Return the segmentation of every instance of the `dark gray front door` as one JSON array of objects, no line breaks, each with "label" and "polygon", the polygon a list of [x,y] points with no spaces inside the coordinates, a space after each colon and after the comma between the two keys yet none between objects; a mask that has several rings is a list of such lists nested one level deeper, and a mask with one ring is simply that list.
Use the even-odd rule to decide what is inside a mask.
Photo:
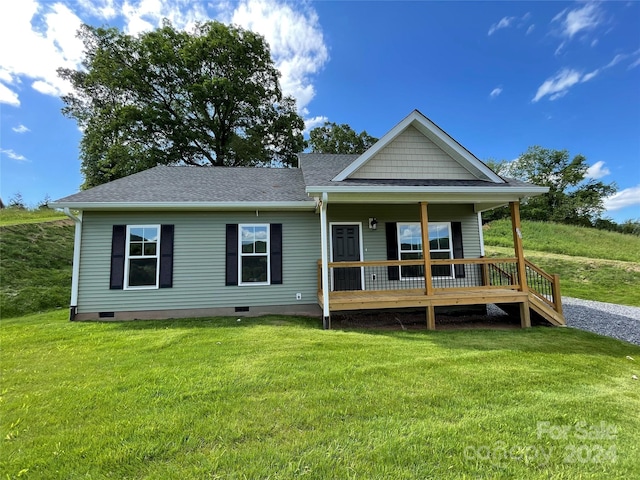
[{"label": "dark gray front door", "polygon": [[[359,225],[332,225],[333,262],[350,261],[360,261]],[[357,290],[361,290],[361,270],[358,266],[354,268],[333,268],[334,291]]]}]

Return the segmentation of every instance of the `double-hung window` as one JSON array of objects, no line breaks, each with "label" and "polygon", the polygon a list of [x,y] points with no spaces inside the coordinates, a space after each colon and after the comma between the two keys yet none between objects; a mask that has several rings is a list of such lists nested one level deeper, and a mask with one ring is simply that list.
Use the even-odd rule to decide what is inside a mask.
[{"label": "double-hung window", "polygon": [[141,226],[131,225],[127,227],[126,235],[125,288],[158,288],[159,271],[160,233],[160,225],[143,225]]},{"label": "double-hung window", "polygon": [[238,276],[240,280],[239,285],[266,285],[270,284],[270,227],[268,224],[240,224],[238,237],[239,245],[239,249]]},{"label": "double-hung window", "polygon": [[[453,258],[450,223],[430,223],[428,228],[429,232],[429,246],[431,259],[449,259]],[[452,265],[432,265],[432,277],[453,277]]]},{"label": "double-hung window", "polygon": [[[423,249],[421,229],[421,224],[417,222],[405,223],[397,223],[398,237],[398,252],[400,260],[414,260],[423,258]],[[428,231],[430,259],[449,259],[453,258],[450,223],[446,222],[429,223]],[[418,265],[402,266],[400,279],[420,278],[424,276],[424,271],[423,266]],[[433,277],[453,277],[451,265],[433,265],[431,271]]]},{"label": "double-hung window", "polygon": [[[398,234],[399,256],[399,260],[415,260],[423,258],[423,247],[422,242],[421,227],[420,223],[397,223]],[[424,276],[424,267],[420,265],[401,266],[401,279],[420,278]]]}]

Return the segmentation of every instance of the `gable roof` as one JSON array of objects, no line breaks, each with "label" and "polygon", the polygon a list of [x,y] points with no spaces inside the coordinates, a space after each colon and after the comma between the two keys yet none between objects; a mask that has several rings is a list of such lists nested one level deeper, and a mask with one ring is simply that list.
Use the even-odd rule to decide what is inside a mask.
[{"label": "gable roof", "polygon": [[438,126],[419,111],[414,110],[359,157],[335,176],[332,181],[343,181],[348,179],[364,166],[375,158],[381,151],[387,147],[402,134],[412,127],[426,137],[453,160],[479,180],[484,180],[496,183],[505,183],[503,179]]},{"label": "gable roof", "polygon": [[67,207],[80,209],[97,208],[182,208],[187,207],[200,208],[228,207],[284,207],[315,208],[315,202],[306,195],[301,169],[274,168],[218,167],[178,166],[157,166],[152,168],[63,198],[52,203],[55,208]]}]

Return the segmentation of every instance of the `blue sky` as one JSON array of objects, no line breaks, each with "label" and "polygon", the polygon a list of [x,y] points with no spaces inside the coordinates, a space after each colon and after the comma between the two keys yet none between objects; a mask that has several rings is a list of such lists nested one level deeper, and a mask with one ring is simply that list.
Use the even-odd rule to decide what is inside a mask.
[{"label": "blue sky", "polygon": [[270,44],[285,92],[294,95],[309,129],[327,120],[348,125],[380,137],[416,107],[481,159],[514,160],[532,144],[583,154],[591,167],[588,176],[618,185],[619,193],[607,201],[607,216],[617,221],[640,217],[640,2],[316,2],[308,3],[259,0],[200,2],[185,0],[23,0],[0,5],[0,44],[14,47],[0,49],[0,194],[5,201],[18,192],[33,206],[47,195],[54,199],[76,192],[82,181],[77,149],[81,134],[74,121],[62,117],[59,96],[70,88],[55,75],[57,66],[77,67],[82,56],[82,46],[73,35],[80,23],[113,25],[133,34],[156,27],[165,16],[177,26],[187,28],[196,21],[210,19],[232,22],[263,34]]}]

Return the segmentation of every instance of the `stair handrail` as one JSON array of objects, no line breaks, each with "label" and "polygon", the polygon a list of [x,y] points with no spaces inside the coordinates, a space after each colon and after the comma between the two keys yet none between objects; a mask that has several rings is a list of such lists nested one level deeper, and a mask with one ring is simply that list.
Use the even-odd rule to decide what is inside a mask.
[{"label": "stair handrail", "polygon": [[[525,259],[525,266],[529,290],[537,298],[549,305],[557,312],[562,315],[563,314],[560,290],[560,284],[559,275],[555,274],[550,274],[528,260]],[[540,289],[541,281],[544,281],[544,288]]]}]

